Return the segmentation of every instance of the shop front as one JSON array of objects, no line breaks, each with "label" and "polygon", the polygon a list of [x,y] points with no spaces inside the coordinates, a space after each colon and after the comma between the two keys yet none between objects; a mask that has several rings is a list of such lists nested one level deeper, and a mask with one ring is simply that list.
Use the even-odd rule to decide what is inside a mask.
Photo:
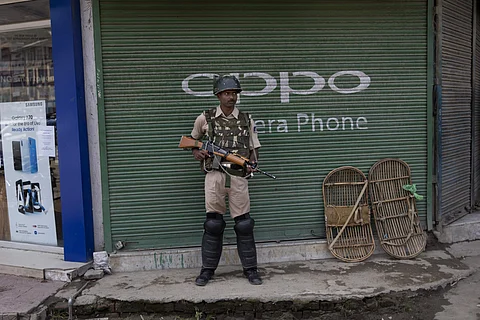
[{"label": "shop front", "polygon": [[[83,76],[82,54],[76,56],[69,49],[82,43],[81,35],[73,32],[75,24],[80,29],[80,13],[64,1],[28,0],[0,1],[0,108],[2,153],[0,188],[0,243],[2,248],[17,248],[38,251],[63,252],[65,261],[85,262],[91,259],[93,251],[93,233],[89,231],[88,224],[81,224],[80,220],[89,221],[90,214],[83,204],[91,198],[89,178],[88,149],[83,148],[81,137],[87,135],[77,126],[78,118],[85,119],[84,108],[82,117],[82,101],[72,100],[72,92],[78,95],[79,89],[74,80],[77,74]],[[86,159],[86,172],[79,176],[78,164]],[[74,71],[68,66],[75,64],[82,67]],[[81,241],[87,237],[88,241]]]},{"label": "shop front", "polygon": [[[0,240],[33,243],[55,246],[63,246],[62,227],[60,186],[58,164],[58,149],[55,142],[56,112],[49,5],[48,1],[40,1],[19,3],[14,1],[0,6],[2,17],[0,40],[1,49],[0,92],[2,135],[2,188],[0,217],[1,221]],[[48,148],[49,152],[44,152]]]},{"label": "shop front", "polygon": [[[221,3],[108,0],[89,1],[41,0],[0,0],[0,95],[2,127],[2,177],[0,187],[0,246],[22,243],[62,249],[66,261],[89,261],[94,251],[198,248],[203,233],[203,174],[190,153],[177,148],[181,136],[190,134],[195,117],[218,103],[211,92],[212,80],[216,74],[234,74],[244,87],[237,106],[253,115],[262,145],[260,168],[277,176],[276,181],[258,173],[251,181],[252,214],[256,221],[256,241],[268,244],[325,239],[322,182],[331,170],[344,166],[354,166],[366,174],[376,161],[386,158],[400,158],[410,166],[417,193],[427,197],[417,203],[423,229],[431,231],[440,220],[453,220],[475,205],[478,195],[478,140],[477,39],[476,5],[468,1],[383,1],[377,4],[352,1],[245,2],[241,5]],[[234,244],[233,221],[228,217],[224,244]],[[33,138],[36,152],[31,154]]]},{"label": "shop front", "polygon": [[[409,164],[419,193],[428,199],[417,204],[424,229],[432,229],[432,144],[433,125],[432,100],[432,56],[429,19],[432,6],[426,0],[366,2],[350,1],[243,2],[241,6],[235,3],[187,1],[168,2],[100,0],[93,2],[96,84],[99,113],[99,136],[105,242],[105,249],[112,252],[119,243],[124,250],[194,247],[199,245],[203,230],[204,213],[203,198],[203,174],[191,154],[177,148],[181,135],[189,135],[196,115],[218,104],[211,92],[214,74],[233,74],[240,79],[243,89],[238,106],[253,115],[262,142],[260,168],[277,176],[276,181],[259,174],[250,181],[253,215],[256,221],[255,237],[258,242],[282,242],[325,238],[322,183],[329,171],[342,166],[354,166],[366,173],[376,161],[386,158],[400,158]],[[232,220],[227,218],[225,244],[235,243]]]},{"label": "shop front", "polygon": [[480,150],[477,145],[480,138],[480,129],[479,122],[480,112],[479,85],[480,69],[478,49],[479,44],[478,31],[479,26],[478,7],[475,1],[448,0],[439,2],[442,9],[438,15],[437,22],[440,33],[437,39],[438,55],[437,73],[439,77],[436,93],[438,106],[437,123],[441,128],[437,137],[437,148],[439,156],[437,168],[438,184],[438,193],[437,220],[444,226],[448,225],[464,216],[477,210],[480,203]]}]

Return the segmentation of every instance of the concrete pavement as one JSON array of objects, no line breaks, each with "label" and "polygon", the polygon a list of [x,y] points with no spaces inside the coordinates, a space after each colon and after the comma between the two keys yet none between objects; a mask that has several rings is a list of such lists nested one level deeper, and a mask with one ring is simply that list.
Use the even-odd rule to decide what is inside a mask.
[{"label": "concrete pavement", "polygon": [[475,272],[466,279],[457,283],[448,292],[445,296],[449,303],[443,307],[443,310],[435,315],[435,320],[449,320],[453,319],[472,320],[480,320],[480,241],[470,241],[452,244],[451,246],[447,247],[447,251],[475,271]]},{"label": "concrete pavement", "polygon": [[53,280],[68,282],[82,274],[92,266],[92,262],[82,263],[64,261],[63,248],[37,245],[24,243],[18,243],[6,241],[0,241],[0,274],[9,274],[40,279]]},{"label": "concrete pavement", "polygon": [[[17,276],[5,274],[0,274],[0,319],[3,320],[17,319],[18,316],[28,319],[36,317],[45,317],[47,313],[46,306],[41,306],[48,298],[56,294],[58,290],[64,287],[67,283],[60,281],[52,281],[44,280],[28,277]],[[32,313],[36,316],[31,317]]]},{"label": "concrete pavement", "polygon": [[[239,266],[220,266],[214,278],[206,287],[196,287],[193,282],[198,273],[199,269],[176,269],[113,273],[98,280],[87,281],[79,279],[69,283],[45,281],[20,285],[40,289],[42,294],[25,295],[25,291],[15,291],[12,286],[4,285],[5,278],[0,278],[0,310],[1,320],[18,313],[20,319],[42,319],[48,315],[55,319],[68,319],[69,310],[77,317],[103,317],[112,318],[132,314],[144,314],[171,315],[186,317],[205,316],[220,318],[230,314],[243,319],[265,318],[279,318],[283,312],[289,312],[297,318],[309,319],[347,308],[360,311],[401,303],[401,299],[409,299],[418,291],[432,290],[454,284],[474,274],[478,266],[476,257],[480,256],[480,241],[443,246],[437,243],[429,244],[426,251],[414,260],[396,260],[384,254],[376,254],[361,263],[347,263],[334,259],[317,260],[260,265],[260,271],[265,283],[260,286],[253,286],[243,277]],[[438,319],[470,319],[466,317],[451,316],[456,311],[445,309],[445,314],[439,315]],[[468,255],[473,260],[466,260],[460,250],[466,244],[471,247]],[[463,299],[452,290],[449,300]],[[471,301],[470,308],[477,308],[477,304]],[[20,306],[8,301],[18,301]],[[476,298],[472,291],[472,301]]]}]

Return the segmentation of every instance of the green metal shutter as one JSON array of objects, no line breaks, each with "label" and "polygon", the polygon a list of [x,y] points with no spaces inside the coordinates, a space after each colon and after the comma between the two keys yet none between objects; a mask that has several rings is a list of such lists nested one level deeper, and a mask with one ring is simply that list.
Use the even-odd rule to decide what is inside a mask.
[{"label": "green metal shutter", "polygon": [[472,0],[442,0],[442,7],[442,91],[442,97],[441,124],[442,128],[441,141],[441,177],[440,204],[439,213],[444,218],[448,215],[458,215],[471,205],[471,188],[472,176],[471,172],[472,124],[472,71]]},{"label": "green metal shutter", "polygon": [[[99,65],[100,115],[105,120],[103,145],[105,216],[108,249],[115,240],[127,241],[127,249],[194,246],[200,245],[204,219],[203,175],[190,153],[176,149],[181,135],[189,135],[195,119],[203,110],[217,105],[217,99],[209,93],[213,82],[207,77],[192,77],[196,74],[231,73],[238,75],[244,89],[238,106],[256,119],[262,145],[260,160],[261,168],[278,176],[276,181],[259,174],[250,181],[252,214],[256,221],[256,241],[279,241],[325,237],[321,186],[329,171],[339,166],[352,165],[366,173],[377,160],[387,157],[398,157],[410,164],[420,194],[426,195],[427,183],[427,1],[327,1],[303,0],[291,2],[263,1],[224,2],[216,1],[115,1],[100,0],[97,15],[100,21],[96,42],[101,44]],[[226,243],[235,243],[232,219],[227,218]],[[425,223],[426,203],[419,202],[420,215]]]},{"label": "green metal shutter", "polygon": [[480,203],[480,145],[479,147],[480,139],[480,7],[478,3],[474,3],[474,11],[475,17],[474,22],[475,26],[474,39],[475,50],[473,55],[475,60],[474,61],[474,103],[473,130],[474,134],[473,138],[474,144],[472,149],[474,158],[473,167],[473,174],[474,178],[473,189],[473,203],[478,206]]}]

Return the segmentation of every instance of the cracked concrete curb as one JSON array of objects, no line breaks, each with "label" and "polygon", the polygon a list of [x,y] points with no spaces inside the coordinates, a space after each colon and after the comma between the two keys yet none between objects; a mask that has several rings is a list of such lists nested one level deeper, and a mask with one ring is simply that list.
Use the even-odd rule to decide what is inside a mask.
[{"label": "cracked concrete curb", "polygon": [[[85,316],[98,316],[119,315],[129,313],[153,313],[191,316],[197,312],[232,314],[247,318],[274,317],[279,312],[293,312],[300,318],[308,318],[315,314],[323,314],[331,312],[350,312],[349,310],[371,310],[392,306],[398,306],[402,302],[408,303],[408,298],[444,288],[470,276],[475,270],[467,266],[444,249],[434,248],[411,260],[396,260],[384,255],[375,257],[361,263],[345,263],[334,260],[305,261],[261,266],[260,271],[265,281],[262,286],[256,286],[253,291],[237,266],[226,266],[218,269],[214,279],[205,287],[197,287],[192,283],[199,270],[185,269],[148,271],[112,274],[97,281],[92,281],[75,301],[74,308],[75,314]],[[49,306],[49,313],[66,312],[68,299],[82,283],[76,285],[59,291]]]}]

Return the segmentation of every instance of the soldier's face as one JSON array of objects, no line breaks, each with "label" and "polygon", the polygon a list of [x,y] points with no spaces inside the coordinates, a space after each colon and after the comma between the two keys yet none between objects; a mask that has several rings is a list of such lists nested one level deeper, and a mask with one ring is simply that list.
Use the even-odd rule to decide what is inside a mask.
[{"label": "soldier's face", "polygon": [[217,96],[220,102],[221,106],[228,107],[234,107],[237,101],[238,95],[238,94],[236,91],[232,90],[227,90],[217,94]]}]

